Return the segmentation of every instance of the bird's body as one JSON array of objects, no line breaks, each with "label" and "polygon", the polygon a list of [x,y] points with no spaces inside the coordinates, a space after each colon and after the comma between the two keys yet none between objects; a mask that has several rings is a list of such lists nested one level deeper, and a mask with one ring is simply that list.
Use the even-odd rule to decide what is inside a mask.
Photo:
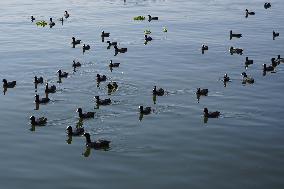
[{"label": "bird's body", "polygon": [[49,87],[48,83],[46,84],[45,93],[55,93],[56,91],[56,87],[57,86],[53,85]]},{"label": "bird's body", "polygon": [[99,96],[95,96],[97,106],[98,105],[110,105],[111,103],[111,99],[110,98],[104,99],[100,99]]},{"label": "bird's body", "polygon": [[235,54],[234,53],[238,54],[242,54],[243,53],[243,49],[239,48],[235,48],[231,46],[229,51],[230,51],[231,54]]},{"label": "bird's body", "polygon": [[225,82],[229,82],[230,80],[229,76],[226,74],[228,73],[226,73],[223,78],[224,83]]},{"label": "bird's body", "polygon": [[117,45],[114,45],[115,50],[118,54],[119,51],[119,53],[123,53],[127,52],[127,48],[118,48]]},{"label": "bird's body", "polygon": [[93,148],[97,150],[104,149],[108,149],[109,147],[109,145],[111,141],[106,140],[102,139],[100,139],[96,141],[92,142],[90,136],[90,134],[88,133],[84,133],[84,135],[86,139],[86,146],[90,148]]},{"label": "bird's body", "polygon": [[35,76],[34,79],[34,83],[37,84],[43,84],[43,77],[39,77]]},{"label": "bird's body", "polygon": [[274,67],[272,65],[266,66],[266,64],[263,64],[263,71],[266,71],[264,72],[269,71],[274,71]]},{"label": "bird's body", "polygon": [[208,109],[206,108],[204,108],[204,117],[209,118],[218,118],[220,116],[220,112],[218,111],[212,112],[208,112]]},{"label": "bird's body", "polygon": [[152,110],[151,107],[146,107],[144,108],[143,106],[139,106],[140,114],[142,114],[146,115],[150,114]]},{"label": "bird's body", "polygon": [[196,92],[197,95],[201,95],[206,96],[208,95],[208,89],[202,89],[198,88]]},{"label": "bird's body", "polygon": [[1,80],[3,81],[3,88],[14,88],[16,85],[16,81],[13,81],[9,82],[5,79]]},{"label": "bird's body", "polygon": [[60,70],[57,71],[59,78],[67,78],[68,74],[68,72],[63,72]]},{"label": "bird's body", "polygon": [[64,13],[64,16],[66,19],[69,18],[70,15],[69,14],[66,10]]},{"label": "bird's body", "polygon": [[149,22],[153,20],[158,20],[158,17],[153,17],[150,15],[148,15],[148,20]]},{"label": "bird's body", "polygon": [[37,119],[33,116],[30,117],[31,123],[31,125],[33,125],[37,126],[35,125],[40,126],[45,125],[47,122],[47,118],[43,117],[37,118]]},{"label": "bird's body", "polygon": [[145,40],[146,41],[152,41],[152,37],[146,35],[144,36]]},{"label": "bird's body", "polygon": [[103,31],[102,30],[101,37],[109,37],[110,35],[110,33],[107,33]]},{"label": "bird's body", "polygon": [[75,37],[72,37],[72,42],[70,42],[74,45],[80,44],[81,42],[81,40],[76,40]]},{"label": "bird's body", "polygon": [[243,77],[243,83],[242,81],[243,84],[247,83],[252,84],[254,83],[254,78],[247,76],[248,75],[244,72],[242,73]]},{"label": "bird's body", "polygon": [[[35,97],[35,103],[41,104],[45,104],[49,102],[50,100],[48,97],[48,95],[44,98],[42,98],[40,99],[38,94],[36,94]],[[45,93],[47,94],[49,93]]]},{"label": "bird's body", "polygon": [[106,75],[103,75],[97,74],[97,82],[100,82],[108,80],[107,79]]},{"label": "bird's body", "polygon": [[119,67],[120,63],[113,63],[113,61],[111,59],[110,62],[109,67],[111,68],[115,67]]},{"label": "bird's body", "polygon": [[69,125],[66,129],[67,135],[70,136],[80,136],[84,134],[84,127],[75,128],[75,130],[72,130],[74,129],[70,126]]},{"label": "bird's body", "polygon": [[232,30],[230,30],[230,39],[234,38],[232,37],[238,38],[242,37],[242,34],[238,33],[232,33]]},{"label": "bird's body", "polygon": [[158,88],[155,86],[154,85],[153,91],[152,89],[153,95],[162,96],[163,96],[165,92],[163,88],[156,89]]},{"label": "bird's body", "polygon": [[115,90],[119,87],[118,86],[116,82],[110,82],[112,83],[108,83],[107,88],[108,86],[108,90]]},{"label": "bird's body", "polygon": [[94,116],[95,112],[89,112],[83,113],[81,108],[78,108],[77,111],[79,114],[79,116],[81,119],[94,118]]},{"label": "bird's body", "polygon": [[253,64],[253,60],[248,59],[248,57],[246,57],[245,65],[249,65]]}]

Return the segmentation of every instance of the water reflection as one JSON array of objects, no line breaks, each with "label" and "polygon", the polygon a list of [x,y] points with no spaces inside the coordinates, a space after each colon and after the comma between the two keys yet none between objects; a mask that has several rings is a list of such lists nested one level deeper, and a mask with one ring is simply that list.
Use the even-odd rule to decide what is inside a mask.
[{"label": "water reflection", "polygon": [[87,146],[85,146],[85,151],[81,154],[85,157],[89,157],[91,153],[91,148]]}]

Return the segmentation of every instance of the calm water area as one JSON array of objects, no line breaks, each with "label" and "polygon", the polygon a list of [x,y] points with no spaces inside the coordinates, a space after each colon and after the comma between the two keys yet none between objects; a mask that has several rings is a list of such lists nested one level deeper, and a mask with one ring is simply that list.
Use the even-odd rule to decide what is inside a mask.
[{"label": "calm water area", "polygon": [[[284,188],[284,64],[277,65],[274,73],[268,72],[263,76],[262,64],[271,64],[270,58],[280,55],[284,58],[284,0],[271,0],[272,8],[264,9],[264,0],[241,0],[237,1],[221,0],[140,0],[65,0],[0,0],[0,79],[17,80],[16,87],[0,93],[0,189],[35,188],[47,189],[51,188],[70,189],[76,188],[123,189],[129,188],[196,189],[251,189]],[[69,126],[83,125],[93,140],[103,138],[111,141],[110,149],[106,151],[85,148],[85,137],[73,137],[71,142],[64,131]],[[35,93],[44,96],[44,84],[38,86],[36,90],[33,81],[35,75],[43,77],[46,82],[57,87],[57,92],[49,95],[51,102],[36,109],[34,99]],[[31,115],[47,117],[48,121],[45,126],[32,128],[29,119]],[[96,111],[95,118],[80,122],[76,110],[80,107],[85,111]],[[128,52],[114,56],[114,48],[107,49],[107,40],[118,42],[118,46],[128,48]],[[206,106],[211,111],[221,111],[220,118],[204,120],[203,110]],[[166,95],[159,97],[153,102],[152,90],[154,85],[166,89]],[[103,98],[111,98],[112,105],[96,107],[94,95]],[[152,106],[153,112],[139,120],[139,105]],[[149,14],[160,17],[158,21],[133,21],[134,16],[146,16]],[[41,20],[48,21],[51,16],[56,24],[53,28],[36,26],[36,21]],[[109,95],[106,90],[108,81],[117,81],[119,87],[117,91]],[[242,71],[255,79],[255,84],[242,84]],[[197,100],[196,91],[198,87],[209,89],[208,96],[202,96]],[[106,75],[109,80],[97,86],[96,77],[97,73]],[[146,29],[151,30],[152,41],[144,45],[144,33]],[[231,46],[245,49],[242,55],[228,53]],[[60,69],[69,73],[68,78],[63,78],[59,84],[57,72]],[[122,64],[111,72],[108,66],[111,59]],[[62,25],[58,19],[62,17],[66,9],[71,16]],[[230,30],[236,33],[242,33],[242,37],[230,40],[229,35]],[[71,43],[72,36],[83,41],[73,49]],[[74,59],[83,65],[73,73],[72,63]],[[232,80],[224,86],[222,78],[226,72]],[[102,30],[111,33],[102,43],[101,34]],[[245,56],[255,61],[245,69]],[[82,54],[83,43],[90,45],[91,49]],[[209,50],[202,54],[201,49],[202,44],[209,45]],[[255,11],[255,15],[245,16],[245,9]],[[279,32],[280,36],[272,40],[272,30]],[[33,24],[30,19],[31,14],[36,20]],[[169,32],[162,32],[165,26]]]}]

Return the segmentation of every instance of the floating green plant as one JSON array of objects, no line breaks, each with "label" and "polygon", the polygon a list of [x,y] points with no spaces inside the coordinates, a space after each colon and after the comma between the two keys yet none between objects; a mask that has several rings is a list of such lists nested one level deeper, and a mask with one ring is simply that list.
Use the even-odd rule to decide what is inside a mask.
[{"label": "floating green plant", "polygon": [[151,31],[146,29],[144,32],[146,35],[151,34]]},{"label": "floating green plant", "polygon": [[45,21],[40,21],[36,22],[36,25],[39,26],[45,27],[47,24],[47,22]]},{"label": "floating green plant", "polygon": [[138,16],[134,17],[134,20],[141,20],[139,21],[145,20],[145,17],[143,16]]}]

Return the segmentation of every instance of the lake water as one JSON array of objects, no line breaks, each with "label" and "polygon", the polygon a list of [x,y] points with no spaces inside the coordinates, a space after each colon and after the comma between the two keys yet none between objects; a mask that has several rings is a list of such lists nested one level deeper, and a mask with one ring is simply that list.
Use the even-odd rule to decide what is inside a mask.
[{"label": "lake water", "polygon": [[[245,1],[205,0],[132,0],[125,3],[121,0],[10,0],[0,2],[0,66],[0,79],[17,80],[17,86],[0,95],[0,168],[0,183],[4,189],[21,188],[108,188],[171,188],[252,189],[283,188],[284,160],[284,95],[284,64],[277,66],[276,73],[268,73],[263,77],[262,63],[270,64],[270,59],[280,54],[284,56],[284,37],[283,12],[284,4],[283,0],[273,0],[271,9],[264,9],[262,0]],[[79,106],[85,111],[96,111],[95,118],[83,121],[83,125],[93,139],[105,138],[112,141],[109,151],[86,150],[84,137],[73,137],[71,144],[67,144],[65,130],[68,125],[75,126],[79,122],[76,110]],[[35,75],[44,77],[49,83],[57,85],[58,91],[50,96],[51,100],[49,104],[39,106],[39,110],[35,110],[34,94],[44,95],[44,85],[39,85],[36,93],[32,79]],[[119,47],[128,47],[128,52],[114,56],[113,46],[108,51],[106,43],[102,43],[100,35],[102,29],[110,33],[110,41],[119,41]],[[97,88],[96,73],[106,74],[110,81],[116,81],[120,87],[115,93],[108,95],[104,81]],[[48,117],[48,123],[43,127],[37,127],[32,132],[29,118],[31,115]],[[54,28],[38,27],[29,20],[31,15],[40,20],[48,20],[52,16],[56,23]],[[113,105],[96,108],[93,97],[97,95],[113,99]],[[70,44],[72,35],[92,47],[83,56],[81,44],[73,49]],[[221,116],[217,119],[210,119],[204,124],[203,107],[208,107],[209,111],[220,110]],[[167,90],[167,95],[157,98],[156,104],[153,103],[152,90],[154,84]],[[140,122],[138,105],[151,106],[154,110],[153,114],[145,115]],[[160,17],[158,21],[134,21],[132,17],[149,14]],[[243,85],[241,74],[244,70],[255,79],[254,85]],[[59,68],[69,72],[69,76],[59,84],[56,72]],[[201,97],[198,103],[195,93],[198,87],[209,89],[209,95]],[[244,55],[231,55],[228,51],[230,46],[244,48]],[[144,46],[144,29],[150,29],[153,41]],[[71,15],[62,27],[58,20],[66,9]],[[122,64],[111,73],[107,65],[110,59]],[[84,64],[74,73],[71,66],[74,58]],[[229,32],[231,28],[234,32],[243,34],[242,38],[229,40]],[[221,79],[226,72],[232,78],[225,88]],[[254,64],[245,69],[244,62],[246,56],[254,60]],[[255,11],[256,15],[245,18],[245,8]],[[202,56],[200,49],[203,42],[210,47]],[[278,31],[281,35],[272,41],[272,30]],[[169,32],[163,33],[163,27],[167,27]]]}]

